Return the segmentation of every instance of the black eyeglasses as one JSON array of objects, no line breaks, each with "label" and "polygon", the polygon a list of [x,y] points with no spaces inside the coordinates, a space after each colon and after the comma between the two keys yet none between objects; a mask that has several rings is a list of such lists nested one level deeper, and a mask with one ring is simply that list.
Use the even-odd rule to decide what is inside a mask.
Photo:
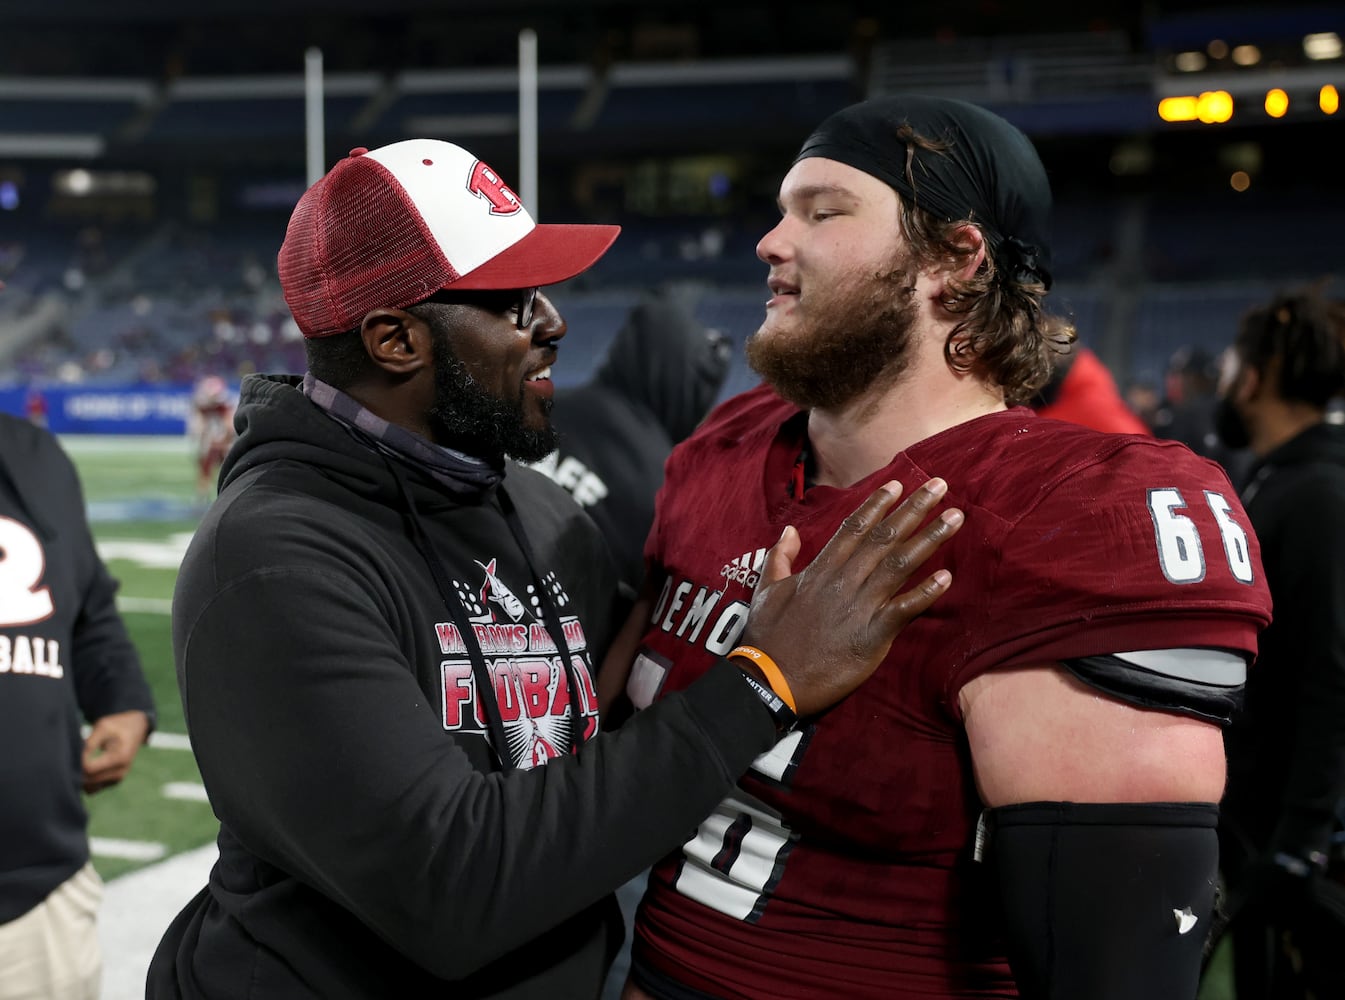
[{"label": "black eyeglasses", "polygon": [[520,289],[481,290],[466,290],[456,291],[449,289],[442,290],[417,304],[434,304],[467,305],[497,314],[514,313],[517,330],[524,330],[531,326],[535,316],[535,306],[540,287],[531,287]]}]

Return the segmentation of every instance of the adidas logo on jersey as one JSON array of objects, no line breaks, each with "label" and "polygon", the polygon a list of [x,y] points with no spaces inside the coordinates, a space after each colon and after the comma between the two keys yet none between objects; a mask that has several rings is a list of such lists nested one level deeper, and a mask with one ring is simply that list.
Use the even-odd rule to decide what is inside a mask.
[{"label": "adidas logo on jersey", "polygon": [[768,548],[759,548],[755,550],[747,552],[730,562],[725,564],[721,570],[721,576],[728,582],[736,582],[744,584],[748,589],[755,589],[760,579],[760,574]]}]

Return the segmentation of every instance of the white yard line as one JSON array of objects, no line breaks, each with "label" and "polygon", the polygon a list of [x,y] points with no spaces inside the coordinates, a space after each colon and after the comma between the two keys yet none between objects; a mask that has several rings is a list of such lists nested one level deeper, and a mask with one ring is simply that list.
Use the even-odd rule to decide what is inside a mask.
[{"label": "white yard line", "polygon": [[[143,568],[178,571],[192,538],[192,532],[183,531],[175,533],[161,540],[151,540],[140,538],[103,537],[95,542],[98,555],[106,562],[117,560],[129,561]],[[121,516],[115,511],[105,512],[104,520],[117,520]],[[121,512],[127,517],[134,516],[133,513]]]},{"label": "white yard line", "polygon": [[149,739],[150,748],[186,751],[191,751],[190,737],[184,734],[164,732],[154,732]]},{"label": "white yard line", "polygon": [[94,856],[144,862],[157,861],[165,857],[167,850],[165,845],[157,842],[139,841],[99,837],[90,837],[90,849]]},{"label": "white yard line", "polygon": [[185,782],[170,782],[163,786],[161,792],[165,798],[186,801],[208,802],[208,797],[204,787],[201,783]]},{"label": "white yard line", "polygon": [[121,611],[164,614],[171,614],[171,599],[127,597],[119,596],[116,600],[117,607]]},{"label": "white yard line", "polygon": [[62,434],[58,436],[64,449],[73,454],[114,454],[151,452],[156,453],[190,455],[192,446],[186,435],[123,435],[101,434]]},{"label": "white yard line", "polygon": [[[164,732],[154,732],[149,738],[149,744],[150,748],[183,751],[190,751],[191,747],[189,737],[183,734]],[[81,737],[87,739],[92,727],[86,724],[81,727]]]},{"label": "white yard line", "polygon": [[150,960],[166,928],[183,906],[206,885],[210,869],[219,855],[216,846],[211,844],[170,858],[110,881],[106,886],[98,921],[104,964],[101,1000],[144,1000],[145,980]]},{"label": "white yard line", "polygon": [[[177,913],[205,884],[218,853],[214,844],[168,857],[165,845],[159,844],[92,838],[93,855],[156,862],[108,882],[97,922],[104,961],[101,1000],[144,1000],[147,969],[163,933]],[[167,782],[162,789],[164,797],[181,801],[206,801],[204,786],[190,782]],[[177,751],[190,750],[190,740],[182,733],[156,732],[150,736],[150,747]]]}]

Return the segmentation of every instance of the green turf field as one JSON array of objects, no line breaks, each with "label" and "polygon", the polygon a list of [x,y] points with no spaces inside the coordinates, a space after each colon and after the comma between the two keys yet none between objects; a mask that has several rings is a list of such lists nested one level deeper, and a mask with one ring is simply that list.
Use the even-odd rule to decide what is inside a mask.
[{"label": "green turf field", "polygon": [[118,602],[152,687],[159,712],[158,735],[141,751],[128,778],[117,787],[88,798],[96,867],[106,881],[164,857],[212,842],[218,826],[201,790],[199,773],[189,749],[172,659],[169,609],[177,568],[196,524],[193,506],[194,470],[184,440],[156,438],[65,438],[62,442],[80,471],[96,540],[113,575],[122,583]]},{"label": "green turf field", "polygon": [[[193,508],[194,470],[183,440],[139,438],[69,438],[62,441],[81,472],[95,536],[113,575],[121,581],[120,603],[128,627],[140,653],[159,708],[159,731],[170,745],[144,747],[125,783],[89,799],[91,833],[96,842],[110,840],[162,847],[163,857],[213,842],[217,828],[215,818],[200,794],[200,776],[189,750],[176,748],[185,744],[185,729],[172,660],[169,608],[177,568],[200,511]],[[1200,993],[1200,1000],[1229,1000],[1232,996],[1227,948],[1222,948]],[[95,865],[106,880],[151,863],[155,858],[136,859],[96,854]]]}]

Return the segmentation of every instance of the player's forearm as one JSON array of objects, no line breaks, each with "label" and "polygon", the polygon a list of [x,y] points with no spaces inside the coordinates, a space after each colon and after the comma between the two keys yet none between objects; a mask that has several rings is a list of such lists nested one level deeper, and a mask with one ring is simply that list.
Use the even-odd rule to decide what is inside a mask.
[{"label": "player's forearm", "polygon": [[1192,1000],[1197,992],[1204,941],[1212,918],[1218,859],[1217,806],[1187,803],[1091,804],[1043,802],[990,810],[984,820],[987,831],[980,854],[991,870],[1004,915],[1010,962],[1023,1000]]}]

